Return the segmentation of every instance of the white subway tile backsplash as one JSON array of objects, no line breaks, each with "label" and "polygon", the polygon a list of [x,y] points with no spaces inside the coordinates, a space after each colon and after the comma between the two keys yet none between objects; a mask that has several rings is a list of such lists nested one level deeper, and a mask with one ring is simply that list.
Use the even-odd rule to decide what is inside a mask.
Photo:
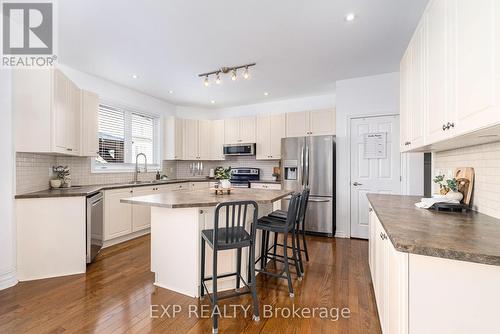
[{"label": "white subway tile backsplash", "polygon": [[473,208],[477,211],[500,219],[500,142],[487,144],[434,153],[434,174],[439,174],[452,175],[455,168],[462,167],[473,167],[475,170],[475,181],[473,197]]},{"label": "white subway tile backsplash", "polygon": [[[91,158],[83,157],[69,157],[30,153],[17,153],[16,160],[16,193],[20,194],[44,190],[49,188],[49,181],[53,176],[52,167],[59,165],[68,166],[71,172],[72,184],[78,185],[108,184],[129,182],[133,180],[134,173],[91,173]],[[266,180],[272,180],[273,167],[279,166],[279,160],[256,160],[254,156],[241,156],[239,157],[231,157],[224,161],[203,161],[204,168],[201,174],[193,175],[190,171],[190,165],[193,161],[163,161],[162,166],[162,174],[166,174],[171,179],[180,179],[203,176],[208,176],[210,168],[215,168],[219,166],[229,167],[252,167],[259,168],[261,172],[261,179]],[[151,180],[155,178],[155,173],[141,173],[138,180]]]}]

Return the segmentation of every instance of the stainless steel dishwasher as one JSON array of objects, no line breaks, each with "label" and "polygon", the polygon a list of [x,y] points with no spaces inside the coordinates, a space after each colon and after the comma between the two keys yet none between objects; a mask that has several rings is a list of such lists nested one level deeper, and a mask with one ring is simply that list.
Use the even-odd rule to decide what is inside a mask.
[{"label": "stainless steel dishwasher", "polygon": [[103,245],[103,232],[104,210],[104,204],[103,193],[100,192],[87,197],[86,224],[87,224],[86,229],[86,262],[91,263],[100,251]]}]

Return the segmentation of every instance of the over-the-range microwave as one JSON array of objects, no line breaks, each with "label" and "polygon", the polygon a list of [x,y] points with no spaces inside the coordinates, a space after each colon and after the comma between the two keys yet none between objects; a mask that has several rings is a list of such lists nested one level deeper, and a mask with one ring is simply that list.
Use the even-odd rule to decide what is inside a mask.
[{"label": "over-the-range microwave", "polygon": [[254,143],[251,143],[247,144],[227,144],[223,146],[223,154],[228,156],[235,155],[255,155],[255,148],[256,144]]}]

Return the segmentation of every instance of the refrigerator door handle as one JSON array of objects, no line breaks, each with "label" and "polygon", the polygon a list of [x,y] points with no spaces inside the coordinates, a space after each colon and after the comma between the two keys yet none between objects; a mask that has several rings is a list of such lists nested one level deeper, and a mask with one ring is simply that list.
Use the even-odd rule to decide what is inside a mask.
[{"label": "refrigerator door handle", "polygon": [[330,202],[331,200],[330,198],[327,198],[323,199],[309,199],[309,202],[319,203],[323,203]]},{"label": "refrigerator door handle", "polygon": [[304,163],[304,153],[305,149],[303,146],[301,149],[300,165],[301,171],[301,185],[304,186],[305,177],[304,176],[304,170],[305,172]]},{"label": "refrigerator door handle", "polygon": [[306,169],[307,177],[305,183],[306,188],[308,186],[309,186],[310,167],[310,161],[309,156],[310,158],[309,146],[306,146]]}]

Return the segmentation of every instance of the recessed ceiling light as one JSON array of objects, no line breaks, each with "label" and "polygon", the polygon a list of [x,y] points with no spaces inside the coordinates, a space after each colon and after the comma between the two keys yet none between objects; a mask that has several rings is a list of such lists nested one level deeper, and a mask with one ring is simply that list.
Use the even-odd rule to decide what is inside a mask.
[{"label": "recessed ceiling light", "polygon": [[264,92],[264,96],[268,96],[270,94],[268,92]]},{"label": "recessed ceiling light", "polygon": [[132,76],[133,79],[137,79],[138,77],[138,75],[134,74]]},{"label": "recessed ceiling light", "polygon": [[173,90],[169,90],[169,94],[173,94],[175,92]]},{"label": "recessed ceiling light", "polygon": [[215,104],[217,102],[215,100],[211,100],[210,102],[211,104]]},{"label": "recessed ceiling light", "polygon": [[354,13],[350,13],[346,15],[345,18],[345,19],[347,22],[351,22],[355,20],[356,19],[356,15]]}]

